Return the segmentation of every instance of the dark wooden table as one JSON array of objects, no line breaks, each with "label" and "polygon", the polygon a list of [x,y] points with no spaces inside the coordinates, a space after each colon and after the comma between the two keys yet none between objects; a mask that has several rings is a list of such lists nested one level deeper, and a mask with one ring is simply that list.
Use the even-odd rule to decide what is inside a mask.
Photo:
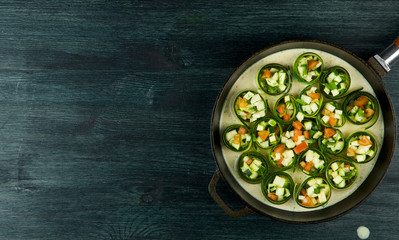
[{"label": "dark wooden table", "polygon": [[[399,176],[398,150],[385,178],[372,195],[361,205],[338,219],[318,224],[306,225],[286,224],[258,214],[251,214],[238,219],[229,218],[211,198],[207,190],[208,184],[216,168],[210,145],[210,118],[216,97],[227,78],[240,63],[257,51],[269,45],[291,39],[319,39],[339,45],[366,59],[388,46],[399,34],[399,2],[393,1],[229,1],[3,1],[0,5],[0,156],[0,239],[285,239],[357,239],[356,228],[363,224],[371,230],[370,239],[396,239],[399,235],[399,194],[398,190]],[[399,91],[399,65],[384,80],[398,111]],[[241,208],[242,204],[224,183],[220,182],[217,190],[232,208]]]}]

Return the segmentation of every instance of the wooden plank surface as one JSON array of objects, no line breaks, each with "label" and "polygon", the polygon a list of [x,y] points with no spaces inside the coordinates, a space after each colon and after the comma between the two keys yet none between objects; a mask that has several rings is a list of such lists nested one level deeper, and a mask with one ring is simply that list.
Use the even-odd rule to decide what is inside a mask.
[{"label": "wooden plank surface", "polygon": [[[365,59],[382,50],[398,36],[399,2],[395,1],[180,1],[41,1],[3,1],[0,5],[0,165],[0,239],[270,239],[357,239],[357,226],[366,225],[371,231],[370,239],[393,239],[399,236],[397,225],[399,218],[399,167],[397,151],[385,178],[372,195],[359,207],[338,219],[314,225],[294,225],[279,222],[254,213],[238,219],[229,218],[210,197],[206,188],[216,168],[210,145],[210,121],[213,106],[218,93],[229,76],[242,61],[268,45],[291,39],[315,39],[327,41],[344,47]],[[384,80],[398,112],[399,90],[399,65]],[[233,208],[241,208],[242,204],[222,181],[217,187],[221,195]]]}]

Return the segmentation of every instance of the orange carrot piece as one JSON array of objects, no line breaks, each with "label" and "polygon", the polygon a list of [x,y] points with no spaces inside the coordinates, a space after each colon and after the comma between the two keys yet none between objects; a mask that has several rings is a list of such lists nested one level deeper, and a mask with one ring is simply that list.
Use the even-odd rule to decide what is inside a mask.
[{"label": "orange carrot piece", "polygon": [[304,141],[301,143],[293,149],[295,153],[295,154],[299,155],[302,151],[306,150],[308,146],[306,142]]},{"label": "orange carrot piece", "polygon": [[249,105],[246,100],[239,96],[238,101],[239,108],[244,108]]},{"label": "orange carrot piece", "polygon": [[365,111],[365,115],[363,115],[367,118],[370,118],[372,115],[373,117],[373,115],[375,111],[373,109],[369,108],[368,107]]},{"label": "orange carrot piece", "polygon": [[319,62],[319,61],[314,60],[310,60],[308,63],[308,70],[312,70],[315,66],[316,67]]},{"label": "orange carrot piece", "polygon": [[323,108],[322,113],[321,111],[322,115],[324,115],[329,116],[331,112],[331,110],[330,112],[327,108]]},{"label": "orange carrot piece", "polygon": [[271,75],[271,71],[268,69],[267,69],[263,72],[262,77],[264,79],[269,78]]},{"label": "orange carrot piece", "polygon": [[246,162],[247,165],[250,165],[252,163],[253,159],[251,158],[249,158]]},{"label": "orange carrot piece", "polygon": [[331,137],[335,135],[336,134],[336,130],[335,130],[331,128],[325,128],[324,131],[324,138],[326,139]]},{"label": "orange carrot piece", "polygon": [[367,146],[372,145],[372,141],[365,136],[363,136],[358,142],[359,144],[363,146]]},{"label": "orange carrot piece", "polygon": [[285,114],[283,117],[284,122],[285,121],[289,121],[291,117],[290,116],[289,114]]},{"label": "orange carrot piece", "polygon": [[307,195],[307,193],[305,189],[303,188],[302,187],[301,191],[300,191],[302,195],[306,197]]},{"label": "orange carrot piece", "polygon": [[335,118],[335,114],[334,113],[330,113],[329,118],[329,125],[330,123],[331,127],[334,127],[337,123],[338,119]]},{"label": "orange carrot piece", "polygon": [[279,105],[276,107],[276,109],[279,114],[283,114],[286,107],[286,106],[284,103]]},{"label": "orange carrot piece", "polygon": [[298,129],[294,129],[294,135],[298,135],[299,136],[303,135],[303,132],[302,131]]},{"label": "orange carrot piece", "polygon": [[261,130],[263,131],[258,131],[258,136],[264,141],[268,138],[269,134],[270,134],[268,130]]},{"label": "orange carrot piece", "polygon": [[309,139],[310,137],[310,135],[309,130],[308,132],[307,130],[303,132],[303,134],[305,138],[305,139]]},{"label": "orange carrot piece", "polygon": [[348,148],[347,151],[347,156],[354,157],[356,155],[355,150],[354,150],[350,148]]},{"label": "orange carrot piece", "polygon": [[272,193],[268,193],[267,196],[274,201],[276,201],[278,198],[278,196]]},{"label": "orange carrot piece", "polygon": [[238,133],[242,134],[246,134],[247,132],[247,131],[244,127],[240,127],[238,131]]},{"label": "orange carrot piece", "polygon": [[361,96],[357,98],[353,103],[355,105],[359,107],[363,107],[369,100],[370,99],[365,96]]},{"label": "orange carrot piece", "polygon": [[234,134],[234,138],[233,143],[237,145],[238,144],[240,144],[241,140],[241,135],[240,134],[236,134],[235,136]]},{"label": "orange carrot piece", "polygon": [[313,163],[311,162],[307,162],[304,168],[304,170],[308,172],[312,169],[313,165]]},{"label": "orange carrot piece", "polygon": [[285,145],[283,144],[275,148],[273,152],[282,154],[283,152],[284,154],[285,149]]},{"label": "orange carrot piece", "polygon": [[305,206],[309,207],[313,207],[315,206],[312,200],[309,196],[306,196],[302,201],[302,205]]},{"label": "orange carrot piece", "polygon": [[283,166],[282,162],[284,158],[283,157],[282,155],[281,158],[277,161],[276,165],[277,163],[277,166]]},{"label": "orange carrot piece", "polygon": [[298,121],[294,121],[292,124],[292,126],[296,129],[301,130],[303,126],[303,124],[302,123]]},{"label": "orange carrot piece", "polygon": [[320,93],[309,93],[309,96],[313,99],[320,99]]}]

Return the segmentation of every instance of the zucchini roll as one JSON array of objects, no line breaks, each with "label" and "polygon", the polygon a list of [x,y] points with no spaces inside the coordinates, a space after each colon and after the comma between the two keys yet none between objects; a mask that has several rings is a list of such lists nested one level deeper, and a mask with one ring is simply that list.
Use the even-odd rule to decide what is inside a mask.
[{"label": "zucchini roll", "polygon": [[305,119],[301,121],[303,122],[298,121],[294,121],[283,134],[281,137],[281,143],[285,144],[288,149],[293,149],[295,154],[298,155],[303,151],[304,151],[311,145],[316,142],[318,138],[324,134],[320,131],[320,127],[314,119]]},{"label": "zucchini roll", "polygon": [[322,58],[316,54],[314,53],[308,52],[299,56],[294,63],[293,72],[298,81],[303,83],[312,84],[316,82],[320,77],[322,73],[324,66],[324,64]]},{"label": "zucchini roll", "polygon": [[297,113],[297,108],[296,101],[294,96],[289,94],[286,94],[279,98],[276,102],[273,109],[273,113],[275,116],[277,120],[283,124],[289,124],[293,122]]},{"label": "zucchini roll", "polygon": [[344,116],[342,108],[340,104],[334,101],[329,101],[325,103],[324,104],[318,116],[318,119],[321,124],[326,127],[342,127],[345,123],[346,118]]},{"label": "zucchini roll", "polygon": [[280,170],[285,170],[290,168],[294,166],[296,158],[296,155],[295,155],[293,150],[288,148],[287,148],[285,144],[281,144],[274,147],[271,151],[269,155],[269,161],[272,165],[274,167]]},{"label": "zucchini roll", "polygon": [[245,151],[249,149],[252,143],[251,138],[251,134],[247,126],[238,124],[235,124],[230,126],[226,128],[222,136],[223,143],[224,143],[227,148],[236,152],[241,152]]},{"label": "zucchini roll", "polygon": [[326,204],[331,196],[331,190],[330,186],[326,180],[320,177],[310,177],[304,181],[299,188],[296,194],[295,199],[297,203],[301,206],[305,208],[315,208]]},{"label": "zucchini roll", "polygon": [[361,125],[369,122],[374,119],[370,125],[366,129],[374,125],[378,118],[379,112],[379,106],[378,102],[376,98],[370,94],[366,92],[358,92],[348,96],[345,100],[343,105],[344,109],[344,113],[348,121],[352,123],[357,125]]},{"label": "zucchini roll", "polygon": [[327,160],[323,153],[317,149],[313,148],[312,148],[303,152],[299,157],[299,165],[301,170],[306,174],[310,176],[317,176],[325,172],[325,167],[327,164]]},{"label": "zucchini roll", "polygon": [[326,178],[330,185],[335,189],[345,189],[352,185],[355,181],[358,175],[358,169],[355,163],[352,163],[354,162],[343,159],[336,159],[334,160],[328,164],[326,174]]},{"label": "zucchini roll", "polygon": [[239,174],[242,179],[249,183],[258,183],[262,181],[267,175],[269,170],[266,162],[264,158],[260,153],[256,152],[246,152],[241,155],[238,160],[237,165],[237,170]]},{"label": "zucchini roll", "polygon": [[335,128],[325,128],[324,131],[324,138],[319,138],[319,146],[321,150],[333,155],[339,154],[340,153],[344,150],[345,146],[345,139],[343,134],[339,129]]},{"label": "zucchini roll", "polygon": [[330,68],[325,71],[320,79],[319,85],[320,87],[321,92],[327,97],[331,99],[338,99],[344,97],[345,93],[347,92],[349,88],[351,83],[351,79],[349,74],[346,69],[343,68],[338,66],[337,66]]},{"label": "zucchini roll", "polygon": [[319,90],[315,87],[311,85],[310,85],[301,91],[301,92],[299,96],[296,100],[299,104],[299,109],[304,116],[307,117],[315,117],[320,110],[322,105],[323,100],[323,96],[321,95]]},{"label": "zucchini roll", "polygon": [[277,144],[280,140],[282,131],[281,125],[273,119],[268,117],[266,117],[259,120],[254,124],[252,132],[252,137],[256,147],[258,147],[262,149],[268,149],[272,147]]},{"label": "zucchini roll", "polygon": [[259,88],[263,90],[266,94],[273,95],[278,95],[283,93],[289,91],[292,83],[290,75],[285,67],[279,64],[269,64],[262,67],[259,72],[257,77],[257,81]]},{"label": "zucchini roll", "polygon": [[267,111],[267,103],[260,94],[256,92],[251,90],[247,90],[240,93],[236,96],[234,103],[234,111],[239,120],[245,124],[252,123],[261,118],[265,116]]},{"label": "zucchini roll", "polygon": [[360,131],[352,134],[348,137],[347,144],[347,156],[359,163],[364,163],[368,162],[372,160],[376,154],[377,150],[377,143],[375,139],[370,133],[362,131]]},{"label": "zucchini roll", "polygon": [[286,173],[282,172],[276,172],[263,181],[261,186],[262,190],[262,192],[268,201],[269,201],[274,204],[282,204],[286,202],[291,198],[293,190],[294,183],[292,178],[291,177],[291,176]]}]

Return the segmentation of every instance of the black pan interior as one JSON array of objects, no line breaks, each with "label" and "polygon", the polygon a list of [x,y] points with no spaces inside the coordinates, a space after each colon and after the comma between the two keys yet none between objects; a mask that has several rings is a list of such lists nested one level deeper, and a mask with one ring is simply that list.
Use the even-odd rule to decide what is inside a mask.
[{"label": "black pan interior", "polygon": [[[271,46],[255,54],[238,67],[229,78],[223,87],[216,101],[213,112],[211,123],[211,141],[215,159],[222,176],[227,183],[238,196],[250,207],[257,212],[285,222],[304,223],[324,221],[337,217],[349,211],[366,199],[373,191],[382,180],[389,166],[395,148],[396,132],[396,122],[394,110],[389,96],[381,79],[367,63],[353,54],[338,46],[324,42],[311,40],[299,41],[294,40],[285,42]],[[385,136],[380,154],[373,169],[368,177],[356,191],[345,199],[334,205],[318,210],[307,212],[295,212],[287,211],[271,207],[257,200],[242,188],[230,172],[223,157],[221,147],[220,124],[220,115],[222,111],[223,105],[231,88],[240,75],[250,66],[261,59],[271,54],[281,51],[296,48],[306,48],[320,50],[334,55],[348,62],[360,72],[364,75],[374,90],[380,103],[384,120],[384,126]]]}]

